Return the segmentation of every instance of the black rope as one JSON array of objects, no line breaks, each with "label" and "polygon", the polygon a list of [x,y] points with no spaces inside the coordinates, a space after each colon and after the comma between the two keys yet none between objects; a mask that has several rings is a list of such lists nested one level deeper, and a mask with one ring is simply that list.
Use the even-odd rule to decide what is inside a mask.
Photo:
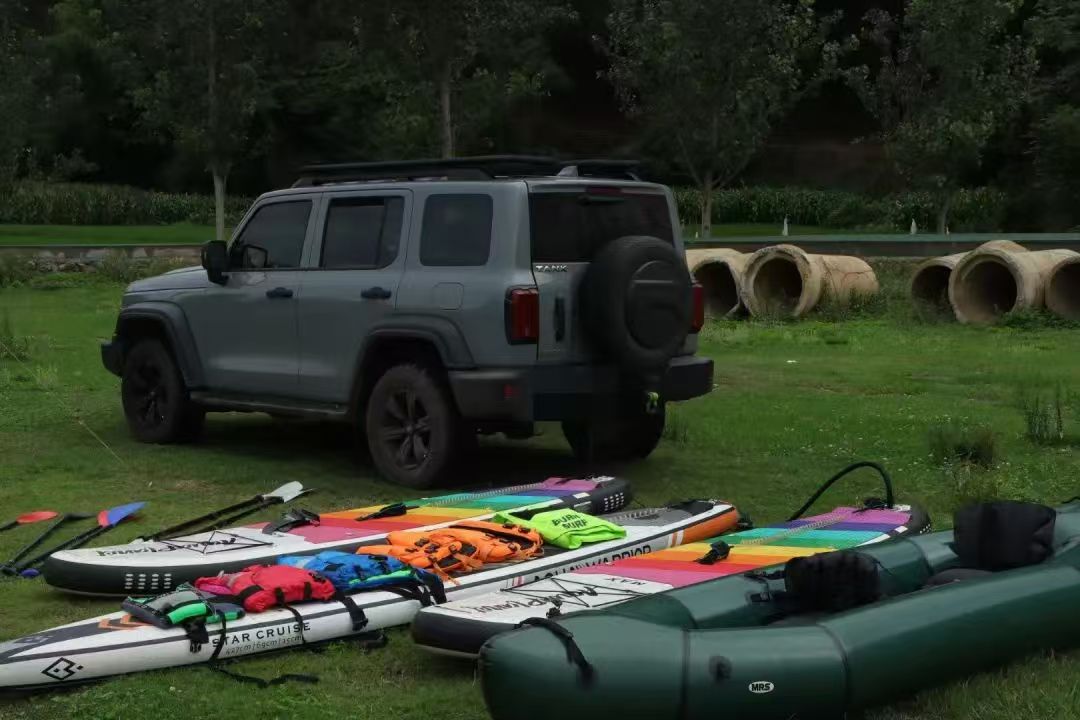
[{"label": "black rope", "polygon": [[874,469],[881,477],[886,491],[885,506],[894,507],[895,501],[891,478],[885,468],[876,462],[868,461],[860,461],[846,467],[827,480],[796,513],[789,518],[788,523],[797,520],[804,515],[823,494],[837,481],[854,471],[866,467]]},{"label": "black rope", "polygon": [[546,629],[552,633],[562,642],[566,649],[568,661],[578,667],[581,678],[586,685],[591,684],[595,677],[595,669],[585,656],[576,642],[572,633],[564,627],[546,617],[531,617],[520,622],[517,627],[537,627]]}]

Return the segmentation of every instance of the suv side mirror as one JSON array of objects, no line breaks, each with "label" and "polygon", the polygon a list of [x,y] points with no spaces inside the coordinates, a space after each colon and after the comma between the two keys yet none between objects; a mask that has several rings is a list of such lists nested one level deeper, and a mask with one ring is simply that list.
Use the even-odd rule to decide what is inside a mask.
[{"label": "suv side mirror", "polygon": [[226,283],[226,272],[228,268],[228,259],[226,242],[220,241],[212,241],[205,244],[202,249],[201,256],[202,266],[207,272],[208,279],[212,282],[221,285]]}]

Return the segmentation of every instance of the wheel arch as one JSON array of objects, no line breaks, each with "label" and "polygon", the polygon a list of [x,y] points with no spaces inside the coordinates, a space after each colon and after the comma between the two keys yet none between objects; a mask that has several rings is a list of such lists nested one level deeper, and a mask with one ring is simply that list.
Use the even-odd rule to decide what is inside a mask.
[{"label": "wheel arch", "polygon": [[201,362],[186,317],[178,306],[166,303],[147,303],[124,308],[118,317],[115,335],[122,342],[124,359],[138,340],[151,336],[163,341],[177,363],[186,386],[190,389],[203,386],[203,374]]},{"label": "wheel arch", "polygon": [[365,405],[376,382],[390,367],[407,363],[421,364],[438,372],[445,380],[447,371],[472,364],[471,356],[462,357],[461,348],[446,340],[443,334],[430,327],[383,327],[376,329],[369,334],[360,350],[355,366],[353,383],[350,395],[350,412],[355,418]]}]

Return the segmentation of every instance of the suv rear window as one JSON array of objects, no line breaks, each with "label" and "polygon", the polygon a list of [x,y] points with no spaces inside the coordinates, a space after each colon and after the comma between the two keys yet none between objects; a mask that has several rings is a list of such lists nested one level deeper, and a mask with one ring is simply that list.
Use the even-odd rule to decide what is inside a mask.
[{"label": "suv rear window", "polygon": [[332,199],[328,210],[322,249],[321,266],[327,269],[344,269],[381,268],[393,263],[397,256],[402,225],[403,201],[400,197],[381,198],[369,197]]},{"label": "suv rear window", "polygon": [[652,236],[670,243],[675,243],[666,196],[662,194],[587,194],[583,192],[548,192],[531,194],[530,199],[532,237],[532,261],[537,262],[588,262],[608,243],[624,236]]},{"label": "suv rear window", "polygon": [[432,196],[427,199],[424,212],[420,251],[420,263],[425,266],[481,266],[487,263],[491,243],[493,204],[491,196],[482,194],[449,194]]}]

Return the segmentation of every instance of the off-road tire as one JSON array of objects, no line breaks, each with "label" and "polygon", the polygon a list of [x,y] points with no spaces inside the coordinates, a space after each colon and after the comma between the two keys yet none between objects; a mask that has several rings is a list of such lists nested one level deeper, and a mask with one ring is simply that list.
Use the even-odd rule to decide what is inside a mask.
[{"label": "off-road tire", "polygon": [[390,368],[376,382],[366,405],[365,425],[368,444],[373,462],[382,476],[396,484],[416,489],[426,489],[438,483],[453,464],[458,454],[462,425],[449,390],[435,370],[416,364],[404,364]]},{"label": "off-road tire", "polygon": [[137,342],[125,359],[121,385],[121,398],[126,419],[131,433],[140,442],[162,444],[187,442],[197,438],[202,433],[206,412],[190,400],[189,393],[179,369],[170,351],[159,339],[147,338]]}]

